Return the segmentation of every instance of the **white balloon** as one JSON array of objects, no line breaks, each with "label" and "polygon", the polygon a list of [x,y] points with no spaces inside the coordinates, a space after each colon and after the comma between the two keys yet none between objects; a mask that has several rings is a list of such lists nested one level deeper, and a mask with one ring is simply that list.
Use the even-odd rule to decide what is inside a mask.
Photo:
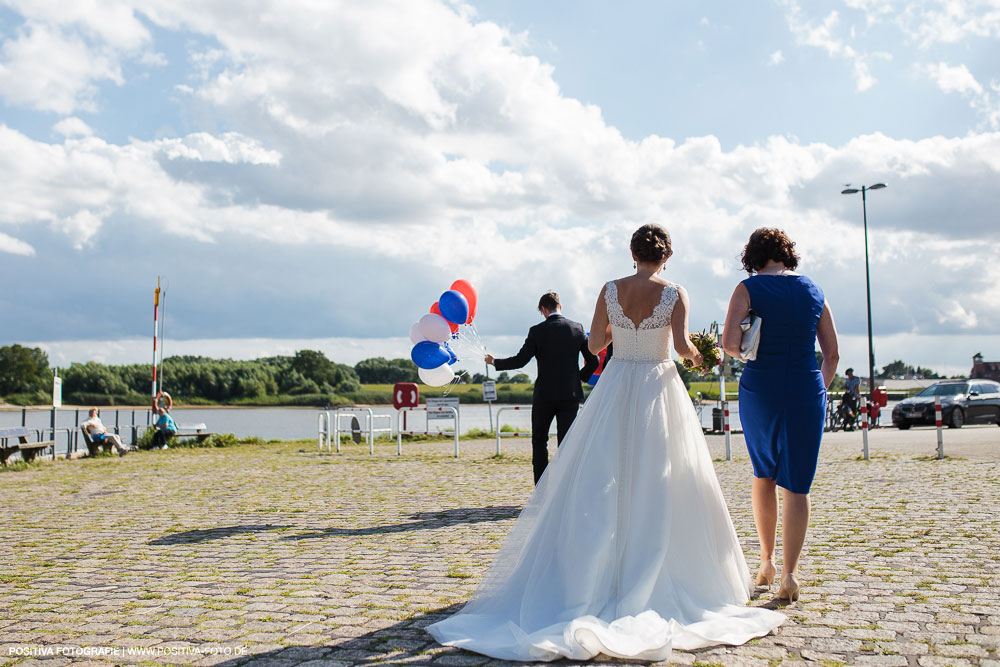
[{"label": "white balloon", "polygon": [[418,323],[419,333],[427,340],[439,343],[447,342],[451,337],[451,330],[448,321],[441,316],[434,313],[428,313],[421,317]]},{"label": "white balloon", "polygon": [[435,368],[431,369],[418,368],[418,374],[422,382],[427,385],[436,387],[443,386],[449,383],[453,380],[455,375],[450,365],[447,363]]},{"label": "white balloon", "polygon": [[412,324],[409,333],[410,340],[415,344],[427,340],[420,332],[419,323],[420,322]]}]

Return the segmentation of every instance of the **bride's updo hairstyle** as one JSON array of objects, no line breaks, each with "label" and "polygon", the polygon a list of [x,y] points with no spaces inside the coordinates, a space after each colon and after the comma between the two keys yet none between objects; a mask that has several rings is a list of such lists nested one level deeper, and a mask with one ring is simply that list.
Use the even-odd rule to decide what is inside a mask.
[{"label": "bride's updo hairstyle", "polygon": [[759,228],[752,233],[743,251],[741,258],[744,268],[750,276],[761,270],[771,260],[781,263],[789,269],[793,270],[798,266],[799,257],[794,248],[795,244],[783,231],[777,228]]},{"label": "bride's updo hairstyle", "polygon": [[639,262],[648,263],[656,263],[665,262],[672,254],[671,240],[668,232],[661,226],[654,224],[648,224],[642,226],[635,231],[631,237],[630,248]]}]

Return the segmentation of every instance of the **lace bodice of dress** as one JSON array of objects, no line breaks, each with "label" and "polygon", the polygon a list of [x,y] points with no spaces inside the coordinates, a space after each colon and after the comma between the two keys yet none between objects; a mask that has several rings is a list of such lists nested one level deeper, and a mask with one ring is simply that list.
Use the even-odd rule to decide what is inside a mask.
[{"label": "lace bodice of dress", "polygon": [[605,297],[614,346],[613,358],[623,360],[657,362],[672,359],[670,350],[672,341],[671,324],[672,313],[677,300],[678,286],[674,284],[668,285],[663,288],[659,302],[650,315],[636,326],[624,313],[618,301],[617,285],[613,280],[606,284]]}]

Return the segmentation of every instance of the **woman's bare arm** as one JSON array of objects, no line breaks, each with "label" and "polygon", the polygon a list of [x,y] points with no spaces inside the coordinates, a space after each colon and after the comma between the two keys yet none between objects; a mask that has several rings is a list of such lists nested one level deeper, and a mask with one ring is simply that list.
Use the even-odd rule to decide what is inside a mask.
[{"label": "woman's bare arm", "polygon": [[588,347],[591,353],[598,354],[601,350],[605,349],[612,340],[612,337],[607,312],[607,307],[605,297],[605,287],[602,287],[597,300],[590,330],[590,334],[588,342]]},{"label": "woman's bare arm", "polygon": [[673,310],[671,325],[675,349],[680,357],[691,360],[697,367],[703,363],[703,356],[691,342],[689,336],[688,318],[689,314],[689,299],[686,290],[678,285],[678,299]]},{"label": "woman's bare arm", "polygon": [[825,385],[828,389],[833,380],[840,359],[838,337],[834,320],[829,304],[825,302],[817,328],[817,337],[823,357],[821,371]]},{"label": "woman's bare arm", "polygon": [[743,283],[739,283],[735,289],[729,305],[722,337],[722,345],[725,352],[736,359],[742,359],[741,351],[742,333],[740,325],[750,312],[750,300],[748,291]]}]

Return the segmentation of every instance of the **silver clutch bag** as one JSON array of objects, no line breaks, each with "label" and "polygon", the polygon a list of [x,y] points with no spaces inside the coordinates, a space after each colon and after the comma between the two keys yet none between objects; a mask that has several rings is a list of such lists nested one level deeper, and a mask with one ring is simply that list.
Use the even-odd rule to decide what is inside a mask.
[{"label": "silver clutch bag", "polygon": [[742,336],[740,348],[741,356],[742,360],[749,361],[756,359],[760,339],[761,319],[753,310],[750,310],[748,317],[743,320],[740,325]]}]

